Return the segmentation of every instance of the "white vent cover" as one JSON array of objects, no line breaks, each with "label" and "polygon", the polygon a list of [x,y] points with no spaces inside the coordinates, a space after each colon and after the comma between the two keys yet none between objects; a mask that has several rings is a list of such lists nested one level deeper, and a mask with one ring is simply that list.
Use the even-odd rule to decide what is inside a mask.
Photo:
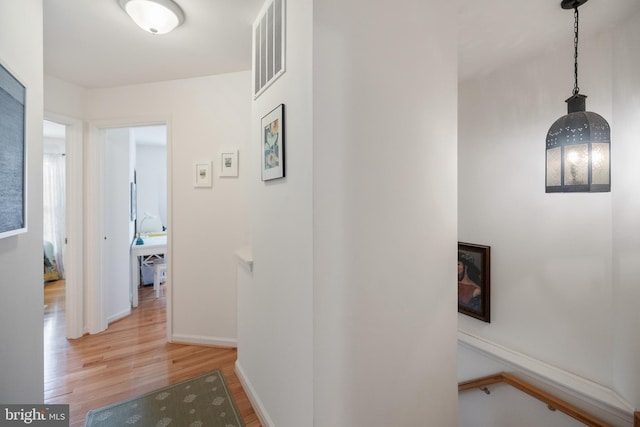
[{"label": "white vent cover", "polygon": [[266,2],[253,25],[253,60],[254,100],[285,72],[285,0],[271,0]]}]

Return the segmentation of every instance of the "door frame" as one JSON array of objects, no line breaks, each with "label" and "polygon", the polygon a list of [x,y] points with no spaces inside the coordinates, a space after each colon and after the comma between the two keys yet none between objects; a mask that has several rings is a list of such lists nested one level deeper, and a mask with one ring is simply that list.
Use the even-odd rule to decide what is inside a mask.
[{"label": "door frame", "polygon": [[86,201],[86,222],[85,247],[87,256],[85,260],[86,286],[87,329],[89,333],[97,333],[106,330],[108,325],[105,308],[104,289],[106,285],[103,281],[102,268],[102,240],[104,236],[104,220],[102,207],[104,203],[103,191],[105,130],[115,128],[124,128],[157,125],[166,125],[167,141],[167,165],[167,255],[168,259],[166,289],[166,323],[167,341],[171,342],[172,330],[172,236],[172,143],[171,118],[167,116],[151,116],[131,119],[97,120],[90,121],[88,125],[88,143],[86,149],[85,189]]},{"label": "door frame", "polygon": [[64,250],[65,260],[65,334],[68,339],[80,338],[84,333],[83,259],[83,153],[83,124],[81,120],[45,111],[43,119],[54,122],[65,126],[65,187],[67,196],[65,203],[65,237],[66,241]]}]

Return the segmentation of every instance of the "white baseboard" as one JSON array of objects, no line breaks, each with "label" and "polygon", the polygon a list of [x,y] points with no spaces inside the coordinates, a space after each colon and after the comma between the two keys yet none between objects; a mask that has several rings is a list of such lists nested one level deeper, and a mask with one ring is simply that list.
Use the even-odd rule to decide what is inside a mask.
[{"label": "white baseboard", "polygon": [[236,360],[235,367],[235,372],[241,383],[244,390],[250,401],[255,412],[263,427],[275,427],[275,425],[269,416],[261,401],[243,370],[238,360]]},{"label": "white baseboard", "polygon": [[128,316],[131,314],[131,307],[127,309],[110,317],[107,319],[107,323],[109,324],[116,321]]},{"label": "white baseboard", "polygon": [[633,423],[633,406],[615,391],[602,385],[564,370],[487,340],[459,330],[458,335],[458,340],[461,345],[471,350],[487,356],[516,370],[524,373],[536,379],[559,389],[625,422]]},{"label": "white baseboard", "polygon": [[192,344],[212,346],[222,347],[237,348],[237,339],[213,337],[190,335],[177,334],[173,334],[170,341],[176,343]]}]

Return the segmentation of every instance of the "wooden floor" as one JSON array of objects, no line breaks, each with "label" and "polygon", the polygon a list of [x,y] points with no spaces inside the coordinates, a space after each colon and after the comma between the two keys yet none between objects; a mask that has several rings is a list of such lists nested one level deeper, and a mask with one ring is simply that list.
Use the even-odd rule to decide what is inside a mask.
[{"label": "wooden floor", "polygon": [[165,315],[166,298],[162,295],[156,299],[152,287],[145,287],[140,290],[140,304],[130,316],[115,322],[103,333],[85,336],[75,340],[66,340],[65,332],[64,280],[45,285],[44,347],[45,351],[45,403],[56,404],[70,404],[71,427],[84,426],[86,413],[90,410],[136,396],[217,369],[221,369],[230,388],[247,427],[262,427],[233,370],[237,354],[235,349],[173,344],[166,342]]}]

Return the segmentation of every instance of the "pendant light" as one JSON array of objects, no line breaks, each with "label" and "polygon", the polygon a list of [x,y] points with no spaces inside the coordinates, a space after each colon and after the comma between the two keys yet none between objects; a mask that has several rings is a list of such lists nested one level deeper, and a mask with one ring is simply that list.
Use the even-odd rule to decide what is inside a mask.
[{"label": "pendant light", "polygon": [[563,0],[560,6],[564,9],[573,9],[575,21],[574,28],[574,74],[575,82],[572,96],[566,100],[568,109],[568,114],[560,118],[550,127],[546,139],[546,192],[610,192],[610,127],[606,120],[598,114],[586,111],[586,96],[579,93],[578,80],[578,44],[579,16],[578,7],[589,0]]},{"label": "pendant light", "polygon": [[118,0],[121,7],[141,29],[154,34],[165,34],[171,31],[184,22],[184,13],[176,3],[171,0]]}]

